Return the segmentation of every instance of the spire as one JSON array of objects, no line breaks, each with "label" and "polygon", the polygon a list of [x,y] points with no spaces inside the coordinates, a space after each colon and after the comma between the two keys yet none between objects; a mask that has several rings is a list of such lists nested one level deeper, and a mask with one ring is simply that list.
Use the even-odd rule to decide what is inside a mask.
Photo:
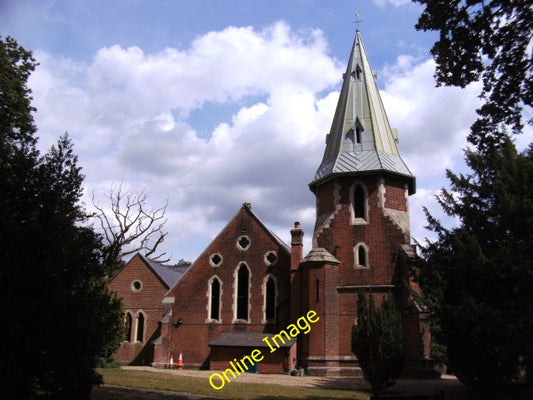
[{"label": "spire", "polygon": [[371,68],[361,37],[359,30],[357,30],[346,72],[343,76],[343,82],[339,99],[330,132],[327,137],[325,152],[321,163],[310,186],[313,191],[318,183],[336,175],[365,175],[371,172],[382,172],[403,176],[409,179],[409,193],[413,194],[415,190],[415,178],[410,171],[400,156],[397,145],[398,136],[396,130],[391,129],[377,86],[375,73]]}]

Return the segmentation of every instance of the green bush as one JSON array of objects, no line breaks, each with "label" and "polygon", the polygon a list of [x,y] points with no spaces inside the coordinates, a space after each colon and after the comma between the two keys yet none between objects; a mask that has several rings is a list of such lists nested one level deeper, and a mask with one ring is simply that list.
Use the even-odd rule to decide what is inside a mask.
[{"label": "green bush", "polygon": [[373,392],[377,393],[385,388],[394,384],[394,379],[398,378],[402,372],[404,363],[403,348],[403,333],[400,315],[397,311],[392,297],[384,300],[380,308],[375,307],[373,296],[369,295],[369,302],[365,293],[359,293],[357,305],[358,318],[357,323],[352,329],[352,351],[357,357],[365,378],[371,386]]}]

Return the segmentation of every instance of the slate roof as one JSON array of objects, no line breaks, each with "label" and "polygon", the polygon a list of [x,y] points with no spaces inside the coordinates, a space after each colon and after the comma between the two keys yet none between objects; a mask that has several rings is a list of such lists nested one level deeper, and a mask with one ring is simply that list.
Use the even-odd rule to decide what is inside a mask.
[{"label": "slate roof", "polygon": [[[269,336],[269,343],[274,343],[270,339],[275,335],[270,333],[252,332],[225,332],[209,343],[209,346],[220,347],[240,347],[263,348],[268,348],[268,344],[262,339]],[[296,342],[296,338],[291,338],[291,340],[286,340],[286,335],[281,336],[285,340],[285,344],[282,344],[280,340],[275,341],[282,347],[290,347]]]},{"label": "slate roof", "polygon": [[343,174],[351,174],[360,175],[370,172],[380,171],[404,176],[409,178],[409,189],[410,195],[416,191],[416,182],[414,177],[400,156],[397,145],[398,136],[396,130],[391,129],[379,92],[375,75],[369,62],[359,29],[356,34],[346,72],[343,77],[343,82],[335,114],[327,140],[326,149],[321,163],[310,186],[313,191],[316,184],[332,176]]},{"label": "slate roof", "polygon": [[147,258],[139,253],[139,255],[162,281],[169,288],[181,278],[185,273],[189,267],[171,267],[163,264],[156,261],[152,261]]}]

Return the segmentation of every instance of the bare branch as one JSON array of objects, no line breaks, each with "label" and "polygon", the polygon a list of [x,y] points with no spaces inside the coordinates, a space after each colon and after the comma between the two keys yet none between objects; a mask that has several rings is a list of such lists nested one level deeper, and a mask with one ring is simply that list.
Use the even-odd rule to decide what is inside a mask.
[{"label": "bare branch", "polygon": [[139,193],[129,192],[123,193],[122,184],[112,186],[106,196],[109,201],[108,209],[96,203],[94,192],[92,198],[92,202],[96,212],[94,216],[98,221],[99,226],[109,246],[116,246],[120,249],[118,253],[119,259],[137,252],[141,252],[151,260],[160,260],[166,253],[156,253],[157,249],[168,233],[164,231],[164,226],[167,221],[165,215],[168,204],[168,199],[162,207],[150,209],[148,203],[149,196],[143,188]]}]

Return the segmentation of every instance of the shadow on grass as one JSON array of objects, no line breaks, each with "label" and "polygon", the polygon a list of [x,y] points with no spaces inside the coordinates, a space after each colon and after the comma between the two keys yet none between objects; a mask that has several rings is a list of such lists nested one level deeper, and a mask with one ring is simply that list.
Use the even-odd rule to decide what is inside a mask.
[{"label": "shadow on grass", "polygon": [[[463,384],[453,376],[443,376],[442,378],[432,379],[401,379],[397,380],[396,384],[384,390],[381,394],[400,395],[419,395],[430,394],[435,395],[444,392],[446,400],[529,400],[533,399],[533,388],[515,392],[511,391],[495,393],[487,389],[470,387]],[[350,390],[369,393],[371,392],[371,387],[363,378],[357,377],[347,378],[343,377],[319,380],[314,387],[318,388],[334,390]]]},{"label": "shadow on grass", "polygon": [[94,389],[90,400],[220,400],[220,398],[210,397],[181,393],[176,393],[164,391],[144,389],[119,387],[107,386],[103,386]]},{"label": "shadow on grass", "polygon": [[[182,393],[177,393],[164,391],[143,389],[105,386],[93,390],[91,400],[220,400],[225,397],[212,397],[197,395]],[[272,395],[254,397],[255,400],[291,400],[295,398],[291,396],[286,396],[282,394]],[[308,396],[305,400],[324,400],[332,398],[327,396]],[[357,399],[359,398],[353,397],[351,399]],[[367,397],[361,397],[362,400]]]}]

